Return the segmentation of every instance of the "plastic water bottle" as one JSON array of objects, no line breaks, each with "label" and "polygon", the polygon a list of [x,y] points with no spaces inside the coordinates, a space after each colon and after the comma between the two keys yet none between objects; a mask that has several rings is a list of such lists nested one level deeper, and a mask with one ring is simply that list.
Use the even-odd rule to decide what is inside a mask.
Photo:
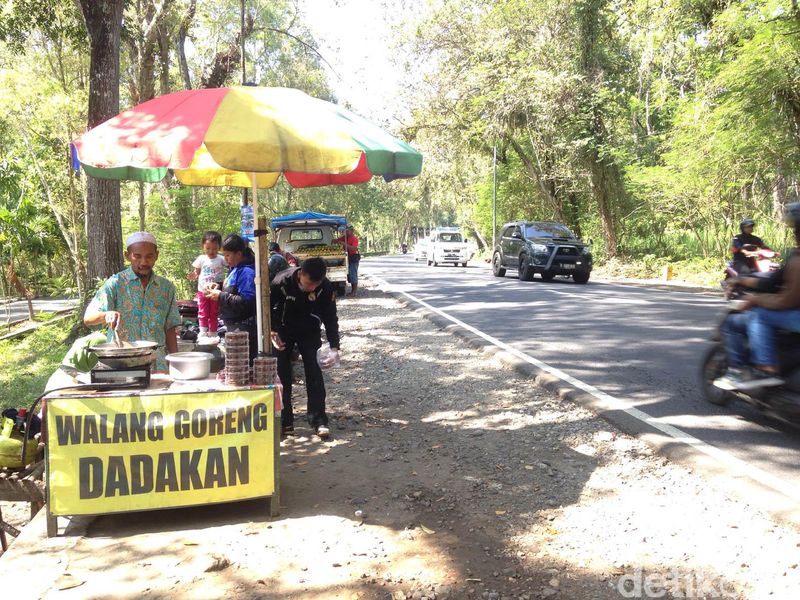
[{"label": "plastic water bottle", "polygon": [[16,419],[16,429],[19,433],[24,434],[25,430],[26,419],[27,411],[25,408],[19,408]]},{"label": "plastic water bottle", "polygon": [[255,223],[253,206],[249,204],[241,207],[241,235],[246,241],[254,241],[254,221]]}]

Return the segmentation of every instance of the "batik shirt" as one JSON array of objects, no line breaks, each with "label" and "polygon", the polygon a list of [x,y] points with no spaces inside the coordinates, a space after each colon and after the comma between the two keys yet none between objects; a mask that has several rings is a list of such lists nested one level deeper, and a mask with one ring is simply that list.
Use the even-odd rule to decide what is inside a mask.
[{"label": "batik shirt", "polygon": [[[158,342],[156,370],[164,372],[168,369],[165,358],[166,338],[166,330],[181,324],[177,306],[175,286],[168,280],[154,274],[144,289],[139,278],[130,267],[125,270],[110,277],[100,288],[87,308],[87,312],[117,310],[121,316],[121,322],[118,330],[121,340],[132,342],[141,340]],[[109,342],[113,333],[109,330]]]}]

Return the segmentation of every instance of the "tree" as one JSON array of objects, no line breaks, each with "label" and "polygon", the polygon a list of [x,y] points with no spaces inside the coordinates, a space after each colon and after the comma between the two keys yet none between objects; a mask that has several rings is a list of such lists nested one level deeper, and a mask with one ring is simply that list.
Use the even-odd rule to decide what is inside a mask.
[{"label": "tree", "polygon": [[[119,113],[120,45],[124,0],[79,0],[90,42],[90,52],[89,97],[87,126],[91,128]],[[87,184],[87,204],[86,217],[88,252],[88,278],[90,283],[103,279],[120,270],[123,266],[120,194],[119,181],[105,180],[90,177]]]}]

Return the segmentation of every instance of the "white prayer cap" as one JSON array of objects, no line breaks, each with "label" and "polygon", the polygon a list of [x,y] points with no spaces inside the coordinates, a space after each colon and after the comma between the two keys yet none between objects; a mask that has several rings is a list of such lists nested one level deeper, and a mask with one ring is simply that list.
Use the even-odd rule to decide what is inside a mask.
[{"label": "white prayer cap", "polygon": [[150,243],[157,247],[156,238],[151,234],[147,232],[143,231],[138,231],[131,234],[127,237],[126,244],[126,249],[133,245],[137,243]]}]

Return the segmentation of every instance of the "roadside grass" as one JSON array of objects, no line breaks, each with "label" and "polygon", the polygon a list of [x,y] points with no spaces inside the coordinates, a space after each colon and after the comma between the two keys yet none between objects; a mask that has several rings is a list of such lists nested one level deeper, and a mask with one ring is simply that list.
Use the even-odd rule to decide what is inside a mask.
[{"label": "roadside grass", "polygon": [[644,257],[636,258],[619,258],[609,259],[594,265],[593,276],[606,279],[643,279],[647,280],[662,279],[664,275],[664,268],[670,265],[672,272],[672,280],[697,285],[717,287],[723,278],[724,260],[713,258],[706,259],[698,258],[679,260],[672,260],[668,258],[649,255]]},{"label": "roadside grass", "polygon": [[45,384],[60,362],[69,348],[68,339],[73,321],[66,319],[50,325],[45,324],[23,337],[0,341],[0,409],[27,407],[44,391]]}]

